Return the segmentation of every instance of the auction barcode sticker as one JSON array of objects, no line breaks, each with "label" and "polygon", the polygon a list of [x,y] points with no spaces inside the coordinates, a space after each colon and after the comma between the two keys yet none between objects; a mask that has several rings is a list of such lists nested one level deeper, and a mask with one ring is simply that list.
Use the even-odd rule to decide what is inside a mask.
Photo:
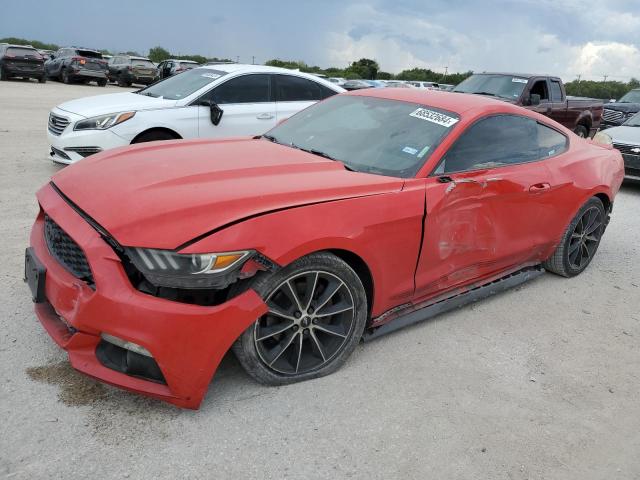
[{"label": "auction barcode sticker", "polygon": [[449,128],[460,120],[442,113],[427,109],[423,108],[419,108],[409,114],[410,116],[431,122]]}]

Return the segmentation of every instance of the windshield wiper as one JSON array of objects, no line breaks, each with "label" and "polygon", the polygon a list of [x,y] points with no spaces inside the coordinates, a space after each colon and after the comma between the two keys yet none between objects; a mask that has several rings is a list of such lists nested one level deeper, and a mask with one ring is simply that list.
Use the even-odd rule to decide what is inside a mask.
[{"label": "windshield wiper", "polygon": [[475,94],[484,95],[493,96],[495,97],[499,95],[490,92],[486,92],[482,91],[480,92],[474,92]]},{"label": "windshield wiper", "polygon": [[278,143],[279,144],[276,137],[275,137],[271,135],[265,134],[260,137],[263,138],[264,138],[274,143]]}]

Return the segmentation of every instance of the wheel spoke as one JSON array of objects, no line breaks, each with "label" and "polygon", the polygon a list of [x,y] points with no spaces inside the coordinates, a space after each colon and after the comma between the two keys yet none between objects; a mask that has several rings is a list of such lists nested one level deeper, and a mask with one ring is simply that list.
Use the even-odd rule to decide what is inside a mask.
[{"label": "wheel spoke", "polygon": [[317,313],[327,304],[340,289],[344,284],[341,280],[337,286],[331,290],[329,290],[329,285],[323,294],[323,297],[315,309]]},{"label": "wheel spoke", "polygon": [[601,227],[602,223],[603,222],[598,221],[594,221],[586,230],[585,233],[586,235],[590,235],[591,234]]},{"label": "wheel spoke", "polygon": [[273,315],[279,317],[292,321],[296,320],[294,316],[287,313],[283,312],[277,308],[276,308],[272,306],[268,305],[269,309],[268,312]]},{"label": "wheel spoke", "polygon": [[293,342],[293,340],[301,333],[297,332],[292,334],[286,342],[280,344],[271,350],[277,350],[276,356],[269,361],[269,366],[273,365],[289,347]]},{"label": "wheel spoke", "polygon": [[311,288],[312,289],[307,289],[308,291],[308,296],[306,299],[305,306],[305,310],[308,310],[313,300],[316,288],[319,275],[319,272],[314,272],[314,276],[313,281]]},{"label": "wheel spoke", "polygon": [[[292,285],[290,280],[286,280],[286,285],[288,286],[288,290],[291,294],[290,299],[292,299],[294,304],[295,304],[299,311],[303,311],[304,309],[299,298],[297,293]],[[289,296],[288,294],[285,295]]]},{"label": "wheel spoke", "polygon": [[299,338],[298,345],[298,352],[295,370],[295,373],[298,373],[299,368],[302,354],[303,336],[300,334],[298,334],[298,340]]},{"label": "wheel spoke", "polygon": [[598,212],[596,209],[592,209],[587,212],[588,214],[588,219],[586,224],[584,227],[583,233],[587,233],[589,232],[592,225],[595,221],[597,218]]},{"label": "wheel spoke", "polygon": [[577,246],[569,255],[569,261],[574,265],[579,266],[580,264],[579,259],[581,255],[581,251],[582,243],[581,241],[577,242]]},{"label": "wheel spoke", "polygon": [[325,333],[343,338],[346,338],[346,335],[338,331],[336,327],[331,325],[325,325],[317,324],[314,326],[314,330],[320,331]]},{"label": "wheel spoke", "polygon": [[[574,253],[577,248],[582,244],[581,240],[579,240],[569,246],[569,248],[568,252],[570,256]],[[581,238],[580,236],[579,238]]]},{"label": "wheel spoke", "polygon": [[314,315],[317,317],[327,317],[339,314],[348,311],[353,310],[353,306],[345,303],[339,303],[326,307],[323,311],[323,313]]},{"label": "wheel spoke", "polygon": [[265,327],[260,327],[259,332],[261,336],[257,339],[258,343],[274,336],[284,332],[291,328],[295,324],[292,322],[287,322],[285,326],[282,323]]},{"label": "wheel spoke", "polygon": [[317,349],[321,356],[324,363],[326,361],[326,357],[322,346],[315,334],[315,333],[312,328],[309,331],[310,335],[314,342],[317,348]]}]

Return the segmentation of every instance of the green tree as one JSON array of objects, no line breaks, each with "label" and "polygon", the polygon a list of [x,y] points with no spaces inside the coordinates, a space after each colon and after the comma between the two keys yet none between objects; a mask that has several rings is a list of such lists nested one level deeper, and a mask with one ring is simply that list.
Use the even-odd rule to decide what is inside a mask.
[{"label": "green tree", "polygon": [[377,74],[376,79],[383,80],[389,80],[393,79],[393,75],[391,73],[382,71],[378,71]]},{"label": "green tree", "polygon": [[61,47],[57,46],[59,45],[46,43],[36,40],[28,40],[20,38],[13,37],[0,38],[0,43],[6,43],[18,45],[31,45],[37,49],[53,50],[57,50]]},{"label": "green tree", "polygon": [[169,51],[160,46],[157,46],[150,49],[149,52],[148,58],[155,63],[159,63],[172,57]]},{"label": "green tree", "polygon": [[346,77],[349,78],[375,79],[380,66],[378,64],[375,60],[363,58],[353,63],[344,71]]}]

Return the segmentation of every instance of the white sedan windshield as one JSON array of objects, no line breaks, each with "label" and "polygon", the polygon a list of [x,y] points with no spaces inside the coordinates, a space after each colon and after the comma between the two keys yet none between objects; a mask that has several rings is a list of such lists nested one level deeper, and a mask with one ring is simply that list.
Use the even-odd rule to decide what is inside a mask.
[{"label": "white sedan windshield", "polygon": [[179,100],[185,98],[214,81],[227,74],[227,72],[203,68],[199,68],[186,71],[178,75],[169,77],[137,92],[139,94],[171,100]]}]

